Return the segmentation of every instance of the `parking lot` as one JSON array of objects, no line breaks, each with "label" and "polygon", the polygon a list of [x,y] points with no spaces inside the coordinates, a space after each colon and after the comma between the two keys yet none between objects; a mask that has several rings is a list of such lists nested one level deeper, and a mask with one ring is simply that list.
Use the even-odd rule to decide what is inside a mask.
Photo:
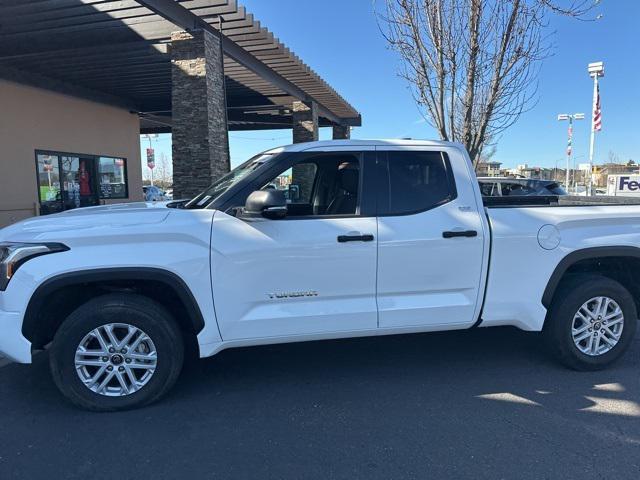
[{"label": "parking lot", "polygon": [[307,479],[400,478],[637,478],[640,473],[640,343],[637,339],[625,359],[609,370],[590,373],[573,372],[556,365],[539,347],[537,336],[510,329],[483,330],[295,344],[231,350],[191,366],[168,397],[160,403],[141,410],[112,414],[94,414],[76,410],[64,401],[49,378],[46,353],[37,356],[34,367],[12,364],[0,368],[0,479],[77,478],[168,478],[303,478]]}]

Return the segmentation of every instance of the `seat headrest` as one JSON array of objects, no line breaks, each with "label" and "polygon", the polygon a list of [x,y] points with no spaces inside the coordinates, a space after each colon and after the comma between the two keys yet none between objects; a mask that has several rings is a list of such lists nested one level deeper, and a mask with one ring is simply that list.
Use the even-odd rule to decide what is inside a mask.
[{"label": "seat headrest", "polygon": [[338,170],[338,178],[339,184],[341,188],[349,193],[353,194],[357,193],[358,189],[359,181],[359,170],[358,165],[353,163],[346,162],[339,165]]}]

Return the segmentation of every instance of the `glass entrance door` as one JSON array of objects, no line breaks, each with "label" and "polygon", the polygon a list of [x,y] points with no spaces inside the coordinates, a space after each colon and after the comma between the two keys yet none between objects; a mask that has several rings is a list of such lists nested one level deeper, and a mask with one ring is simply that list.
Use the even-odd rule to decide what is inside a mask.
[{"label": "glass entrance door", "polygon": [[96,170],[96,163],[92,158],[88,158],[77,156],[60,156],[60,162],[62,169],[63,193],[63,207],[65,210],[82,207],[99,205],[99,194]]}]

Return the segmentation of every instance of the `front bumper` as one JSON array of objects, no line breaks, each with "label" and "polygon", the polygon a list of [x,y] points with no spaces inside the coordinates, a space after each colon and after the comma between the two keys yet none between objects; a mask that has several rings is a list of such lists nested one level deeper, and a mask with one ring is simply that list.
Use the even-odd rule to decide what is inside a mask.
[{"label": "front bumper", "polygon": [[31,363],[32,359],[31,350],[31,344],[22,334],[21,328],[22,326],[22,314],[15,312],[8,312],[0,310],[0,355],[7,357],[12,360],[21,363]]}]

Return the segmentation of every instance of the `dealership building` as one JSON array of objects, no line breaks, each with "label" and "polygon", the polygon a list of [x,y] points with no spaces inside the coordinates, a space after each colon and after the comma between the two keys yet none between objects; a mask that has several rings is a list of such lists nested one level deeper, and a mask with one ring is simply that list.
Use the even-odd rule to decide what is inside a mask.
[{"label": "dealership building", "polygon": [[350,127],[361,125],[361,117],[353,107],[234,0],[20,0],[0,4],[0,227],[30,216],[47,214],[84,206],[141,200],[143,195],[139,135],[147,133],[171,133],[174,180],[174,196],[184,198],[194,195],[229,169],[228,131],[241,130],[290,129],[294,143],[318,139],[318,127],[333,127],[333,138],[349,138]]}]

